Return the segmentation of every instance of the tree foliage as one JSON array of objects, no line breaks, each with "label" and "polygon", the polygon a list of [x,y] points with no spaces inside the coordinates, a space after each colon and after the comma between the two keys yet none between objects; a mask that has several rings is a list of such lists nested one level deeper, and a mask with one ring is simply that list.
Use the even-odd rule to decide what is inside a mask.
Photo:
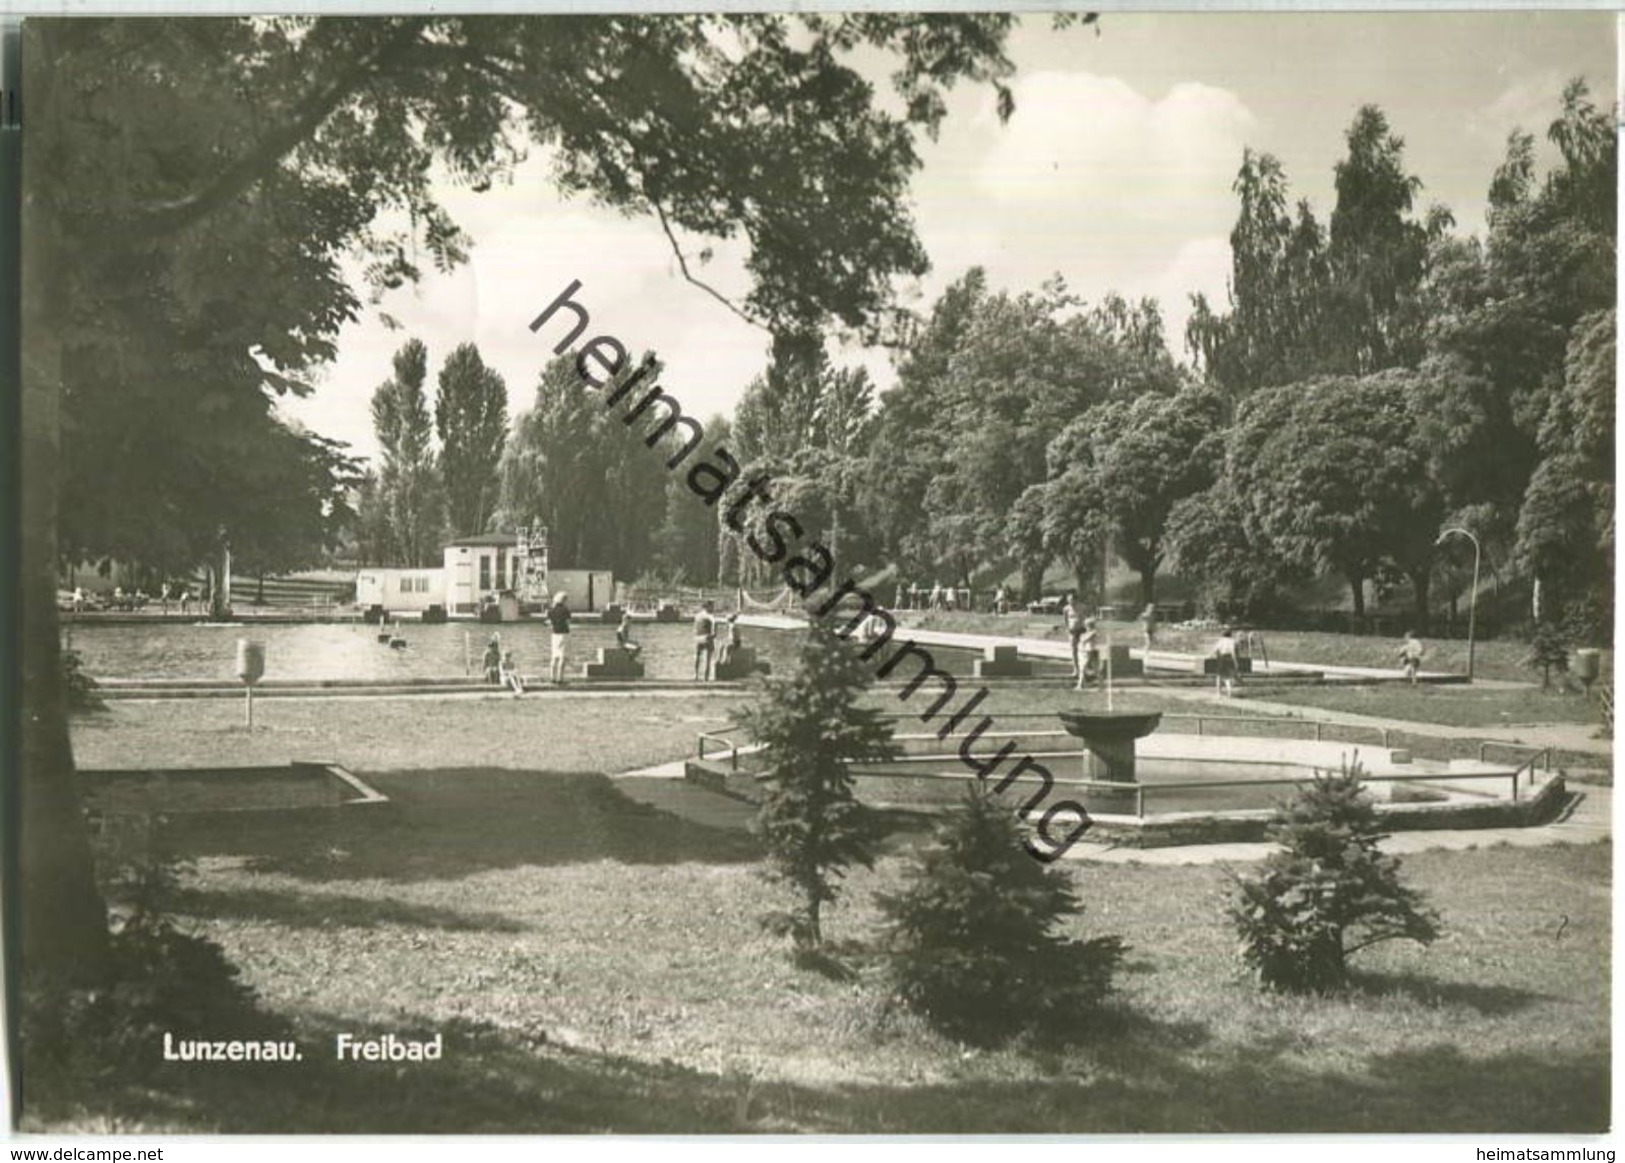
[{"label": "tree foliage", "polygon": [[[653,538],[651,568],[665,580],[707,585],[717,582],[721,575],[721,514],[699,502],[682,473],[672,473],[667,477],[664,521]],[[714,446],[731,447],[732,424],[725,416],[714,415],[705,422],[706,437]]]},{"label": "tree foliage", "polygon": [[416,568],[438,562],[445,525],[445,489],[433,441],[433,426],[426,398],[427,354],[424,344],[412,338],[393,357],[393,376],[375,390],[371,404],[375,432],[382,454],[377,487],[384,506],[390,537],[390,557],[398,564]]},{"label": "tree foliage", "polygon": [[1115,935],[1082,940],[1066,937],[1061,928],[1083,912],[1066,870],[1033,860],[1023,847],[1017,819],[987,790],[973,785],[963,802],[937,830],[935,845],[918,856],[906,873],[910,884],[901,892],[877,898],[888,923],[889,975],[896,997],[946,1033],[977,1045],[995,1045],[1028,1031],[1055,1038],[1077,1032],[1106,996],[1127,947]]},{"label": "tree foliage", "polygon": [[[1114,295],[1090,307],[1054,278],[1035,293],[990,293],[979,268],[952,285],[899,365],[898,385],[883,398],[872,448],[864,504],[884,552],[914,576],[936,575],[953,584],[970,584],[977,571],[1003,568],[1009,557],[1009,517],[1023,493],[1048,479],[1046,451],[1071,422],[1095,405],[1175,392],[1181,378],[1164,344],[1160,315],[1154,302],[1130,303]],[[1048,556],[1066,556],[1057,544]]]},{"label": "tree foliage", "polygon": [[1440,236],[1451,221],[1447,212],[1435,211],[1423,222],[1413,217],[1413,205],[1422,188],[1422,180],[1404,169],[1403,140],[1391,131],[1385,114],[1374,105],[1362,106],[1346,135],[1347,155],[1335,168],[1336,204],[1330,219],[1326,255],[1329,281],[1322,322],[1328,328],[1326,369],[1365,376],[1390,367],[1413,367],[1424,354],[1420,290],[1424,277],[1430,237]]},{"label": "tree foliage", "polygon": [[599,390],[585,386],[568,356],[552,360],[539,375],[534,406],[517,417],[498,468],[499,486],[496,523],[504,529],[539,522],[548,528],[550,559],[555,567],[609,569],[622,578],[637,578],[651,563],[653,537],[666,512],[668,473],[661,459],[624,425],[620,409],[605,409]]},{"label": "tree foliage", "polygon": [[1223,477],[1214,487],[1180,500],[1171,508],[1165,533],[1170,565],[1192,584],[1205,610],[1221,617],[1241,615],[1255,619],[1277,605],[1283,588],[1306,577],[1304,568],[1282,560],[1265,540],[1249,536],[1244,507]]},{"label": "tree foliage", "polygon": [[1289,382],[1320,363],[1323,292],[1328,276],[1325,233],[1307,201],[1298,202],[1295,218],[1289,208],[1289,184],[1283,168],[1275,156],[1246,149],[1233,188],[1241,206],[1229,239],[1232,256],[1229,312],[1219,315],[1200,293],[1192,297],[1193,308],[1186,335],[1187,347],[1207,378],[1234,399],[1257,388]]},{"label": "tree foliage", "polygon": [[[771,493],[780,509],[793,514],[805,532],[805,540],[821,542],[843,569],[850,570],[865,558],[870,547],[869,532],[857,502],[857,489],[873,423],[874,389],[866,369],[835,367],[824,354],[820,340],[806,336],[775,343],[773,359],[765,373],[751,381],[735,413],[732,449],[741,462],[741,480],[767,475],[773,482]],[[769,509],[759,507],[744,516],[740,530],[721,524],[722,562],[727,573],[745,583],[758,584],[776,575],[748,549],[747,537],[760,537]]]},{"label": "tree foliage", "polygon": [[497,485],[496,471],[507,432],[507,390],[501,375],[485,365],[475,345],[467,342],[454,349],[440,370],[434,422],[440,441],[440,461],[445,491],[447,518],[453,537],[484,533],[496,501]]},{"label": "tree foliage", "polygon": [[[217,515],[191,503],[230,462],[219,438],[266,429],[270,396],[308,391],[301,375],[333,357],[336,334],[374,297],[464,259],[469,243],[436,197],[445,176],[482,188],[509,175],[527,142],[551,149],[560,189],[660,222],[686,275],[694,239],[741,238],[751,285],[740,310],[769,323],[892,330],[894,277],[921,273],[927,265],[906,208],[907,181],[920,162],[914,134],[934,132],[947,112],[943,92],[960,79],[995,84],[1010,113],[1004,43],[1013,15],[463,16],[429,13],[401,16],[29,21],[23,58],[31,118],[24,249],[24,520],[25,688],[24,943],[39,965],[96,975],[107,947],[75,793],[59,676],[53,578],[58,552],[112,542],[148,514],[183,531],[157,553],[188,552],[218,531]],[[897,103],[887,105],[852,63],[858,55],[890,62]],[[347,261],[360,256],[364,285],[351,286]],[[58,472],[71,465],[74,492]]]},{"label": "tree foliage", "polygon": [[1234,186],[1241,207],[1231,235],[1232,267],[1228,311],[1220,315],[1203,295],[1194,296],[1186,343],[1207,377],[1233,401],[1262,388],[1333,374],[1365,376],[1391,367],[1413,367],[1424,355],[1425,300],[1422,293],[1431,248],[1453,223],[1448,211],[1435,206],[1419,219],[1413,207],[1423,183],[1404,169],[1403,140],[1391,131],[1385,114],[1376,106],[1362,106],[1345,135],[1347,154],[1334,166],[1336,200],[1327,226],[1322,226],[1306,199],[1289,211],[1289,182],[1278,158],[1246,149]]},{"label": "tree foliage", "polygon": [[1519,563],[1551,589],[1552,597],[1584,633],[1601,636],[1611,627],[1615,521],[1614,494],[1615,460],[1616,314],[1612,309],[1588,316],[1577,325],[1567,353],[1562,386],[1552,395],[1537,438],[1542,457],[1532,476],[1518,516],[1516,545]]},{"label": "tree foliage", "polygon": [[1304,572],[1336,572],[1349,583],[1355,616],[1364,615],[1364,583],[1391,568],[1414,579],[1419,618],[1427,612],[1427,580],[1445,503],[1432,460],[1437,451],[1425,418],[1425,378],[1419,373],[1393,371],[1364,378],[1330,378],[1257,392],[1243,406],[1229,437],[1226,471],[1229,491],[1240,507],[1249,543],[1269,545],[1271,552]]},{"label": "tree foliage", "polygon": [[1525,492],[1541,460],[1551,453],[1541,447],[1540,431],[1565,381],[1569,350],[1586,317],[1614,307],[1617,246],[1613,198],[1617,177],[1617,144],[1610,116],[1591,102],[1584,82],[1574,81],[1563,92],[1560,116],[1549,126],[1548,137],[1558,145],[1562,161],[1543,177],[1536,173],[1533,136],[1517,130],[1508,139],[1507,155],[1489,187],[1489,234],[1482,245],[1456,246],[1438,263],[1432,280],[1430,345],[1465,364],[1485,385],[1478,405],[1485,415],[1484,438],[1466,459],[1458,504],[1492,504],[1499,517],[1499,533],[1509,540]]},{"label": "tree foliage", "polygon": [[357,520],[349,498],[361,479],[360,462],[346,451],[347,446],[290,424],[258,445],[250,474],[244,472],[244,486],[255,488],[261,498],[274,498],[274,502],[242,513],[229,528],[234,567],[242,572],[262,575],[321,564]]},{"label": "tree foliage", "polygon": [[878,815],[857,800],[849,763],[892,759],[897,753],[889,724],[876,709],[858,705],[872,675],[851,645],[820,621],[810,625],[792,674],[767,678],[758,702],[737,712],[733,720],[755,742],[767,748],[769,786],[754,827],[767,846],[772,876],[788,886],[797,900],[791,911],[777,919],[799,947],[816,947],[822,943],[822,909],[839,896],[839,881],[853,864],[871,868],[884,827]]},{"label": "tree foliage", "polygon": [[1543,691],[1550,690],[1552,674],[1555,670],[1561,676],[1569,671],[1569,658],[1568,643],[1561,629],[1551,621],[1541,620],[1532,627],[1529,636],[1530,649],[1523,661],[1525,666],[1540,672]]},{"label": "tree foliage", "polygon": [[1080,537],[1097,541],[1106,536],[1117,554],[1141,576],[1141,602],[1155,601],[1155,578],[1165,555],[1165,536],[1171,511],[1179,501],[1212,485],[1222,462],[1221,401],[1215,392],[1194,387],[1173,396],[1149,393],[1130,401],[1103,403],[1075,420],[1049,448],[1049,527],[1058,552]]},{"label": "tree foliage", "polygon": [[1381,833],[1374,807],[1362,787],[1358,764],[1319,774],[1293,800],[1277,809],[1270,835],[1281,847],[1270,855],[1256,876],[1232,876],[1237,890],[1228,912],[1241,940],[1242,958],[1265,988],[1291,992],[1331,993],[1345,988],[1349,980],[1348,957],[1373,944],[1401,938],[1428,944],[1439,935],[1438,917],[1420,895],[1400,882],[1398,858],[1380,852]]}]

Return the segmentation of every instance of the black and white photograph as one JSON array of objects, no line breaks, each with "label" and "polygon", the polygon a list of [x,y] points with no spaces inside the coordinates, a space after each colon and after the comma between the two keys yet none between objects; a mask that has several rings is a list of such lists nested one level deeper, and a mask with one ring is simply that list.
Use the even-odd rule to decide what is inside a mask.
[{"label": "black and white photograph", "polygon": [[13,662],[18,728],[6,799],[10,1136],[891,1136],[1468,1136],[1485,1149],[1550,1141],[1610,1163],[1618,25],[1610,11],[847,12],[811,6],[751,13],[39,16],[21,21],[19,91],[2,106],[17,305]]}]

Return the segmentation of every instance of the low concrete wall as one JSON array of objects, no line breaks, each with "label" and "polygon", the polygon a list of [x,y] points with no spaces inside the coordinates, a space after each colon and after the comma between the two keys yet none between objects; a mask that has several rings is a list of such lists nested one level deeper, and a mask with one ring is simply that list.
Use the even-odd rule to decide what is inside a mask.
[{"label": "low concrete wall", "polygon": [[[1409,804],[1377,803],[1377,811],[1382,827],[1388,832],[1454,830],[1531,826],[1550,821],[1567,803],[1568,794],[1562,775],[1556,775],[1534,792],[1516,802],[1506,800]],[[1091,839],[1109,840],[1119,846],[1145,848],[1206,844],[1265,842],[1274,813],[1268,810],[1222,813],[1179,813],[1144,818],[1095,816]]]},{"label": "low concrete wall", "polygon": [[280,811],[335,808],[354,803],[381,801],[382,797],[336,764],[297,762],[281,767],[255,767],[212,769],[132,770],[88,770],[78,772],[88,810],[94,816]]},{"label": "low concrete wall", "polygon": [[[1568,804],[1568,794],[1563,776],[1556,775],[1521,800],[1461,801],[1397,804],[1380,801],[1376,806],[1382,827],[1387,831],[1469,830],[1489,828],[1534,826],[1550,821]],[[1263,809],[1220,813],[1177,813],[1141,818],[1093,814],[1094,825],[1088,834],[1093,841],[1105,840],[1122,847],[1146,848],[1233,843],[1264,843],[1274,811]],[[733,770],[726,761],[686,759],[684,773],[687,780],[709,790],[752,802],[761,801],[760,786],[751,773]],[[939,814],[953,806],[946,802],[939,807],[918,806],[908,809],[911,815]]]}]

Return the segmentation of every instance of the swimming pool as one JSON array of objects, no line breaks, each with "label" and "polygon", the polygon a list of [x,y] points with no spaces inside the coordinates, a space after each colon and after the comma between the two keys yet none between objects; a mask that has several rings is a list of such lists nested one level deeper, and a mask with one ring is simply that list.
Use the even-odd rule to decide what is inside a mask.
[{"label": "swimming pool", "polygon": [[[550,633],[544,620],[495,624],[456,622],[436,624],[404,623],[399,627],[408,647],[398,651],[377,640],[379,627],[362,623],[246,624],[159,623],[71,624],[63,626],[63,644],[79,651],[85,671],[100,679],[235,680],[236,641],[243,637],[265,643],[266,680],[354,680],[379,681],[459,677],[478,673],[487,638],[498,632],[504,650],[511,650],[521,674],[545,675],[550,655]],[[641,646],[647,679],[687,680],[693,676],[693,638],[689,621],[674,623],[635,623],[631,637]],[[781,675],[793,669],[801,635],[795,631],[740,626],[740,639]],[[600,648],[615,645],[615,625],[577,618],[570,637],[569,674],[579,677],[581,664],[595,659]],[[940,666],[965,679],[971,674],[975,651],[933,646],[930,650]]]}]

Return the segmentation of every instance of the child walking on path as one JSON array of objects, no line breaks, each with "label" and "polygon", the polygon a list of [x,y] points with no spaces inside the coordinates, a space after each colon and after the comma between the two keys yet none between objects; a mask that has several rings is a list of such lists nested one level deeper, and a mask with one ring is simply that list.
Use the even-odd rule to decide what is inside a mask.
[{"label": "child walking on path", "polygon": [[1426,652],[1425,648],[1413,631],[1408,631],[1399,652],[1403,672],[1413,685],[1417,683],[1420,666]]}]

